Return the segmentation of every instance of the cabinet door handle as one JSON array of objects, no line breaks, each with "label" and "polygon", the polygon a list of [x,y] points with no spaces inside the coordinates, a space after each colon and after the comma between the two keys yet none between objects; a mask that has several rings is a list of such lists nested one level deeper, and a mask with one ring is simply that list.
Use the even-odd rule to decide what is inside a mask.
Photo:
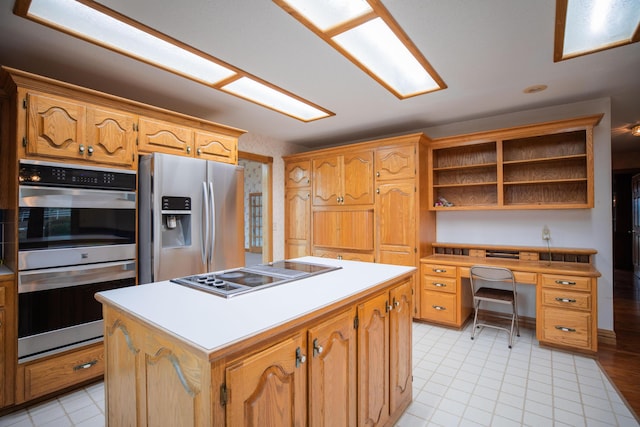
[{"label": "cabinet door handle", "polygon": [[91,156],[93,154],[94,150],[93,146],[88,146],[88,147],[87,151],[89,156]]},{"label": "cabinet door handle", "polygon": [[380,177],[380,175],[381,175],[379,171],[376,172],[376,177]]},{"label": "cabinet door handle", "polygon": [[556,329],[565,332],[576,332],[576,329],[562,326],[555,326]]},{"label": "cabinet door handle", "polygon": [[201,148],[198,148],[197,151],[197,155],[201,155],[202,153],[202,152]]},{"label": "cabinet door handle", "polygon": [[303,354],[299,346],[296,350],[296,368],[300,367],[300,365],[305,363],[306,361],[306,355]]},{"label": "cabinet door handle", "polygon": [[433,268],[435,269],[432,269],[433,272],[438,273],[445,273],[448,271],[445,269]]},{"label": "cabinet door handle", "polygon": [[84,153],[85,149],[85,146],[82,144],[80,144],[78,148],[78,149],[80,153]]},{"label": "cabinet door handle", "polygon": [[393,305],[392,305],[388,303],[390,302],[386,301],[385,300],[386,312],[391,312],[389,311],[393,310]]},{"label": "cabinet door handle", "polygon": [[336,201],[339,205],[340,201],[340,199],[339,195],[336,199]]},{"label": "cabinet door handle", "polygon": [[436,309],[434,310],[442,311],[446,310],[446,307],[441,306],[437,305],[432,305],[432,308]]},{"label": "cabinet door handle", "polygon": [[189,155],[191,152],[191,147],[189,146],[186,147],[186,151]]},{"label": "cabinet door handle", "polygon": [[93,360],[83,364],[81,364],[74,366],[73,370],[76,371],[87,369],[88,369],[97,364],[98,362],[98,360],[94,360],[96,359]]},{"label": "cabinet door handle", "polygon": [[556,280],[555,282],[556,284],[567,285],[576,285],[576,282],[572,281],[564,280]]},{"label": "cabinet door handle", "polygon": [[380,194],[380,190],[378,187],[376,190],[376,194]]},{"label": "cabinet door handle", "polygon": [[433,286],[438,287],[446,287],[447,285],[443,283],[433,282],[432,281]]},{"label": "cabinet door handle", "polygon": [[313,342],[313,356],[315,357],[323,352],[323,347],[318,343],[318,339],[316,337]]},{"label": "cabinet door handle", "polygon": [[574,299],[566,298],[559,297],[556,297],[555,300],[559,302],[568,303],[573,303],[578,302]]}]

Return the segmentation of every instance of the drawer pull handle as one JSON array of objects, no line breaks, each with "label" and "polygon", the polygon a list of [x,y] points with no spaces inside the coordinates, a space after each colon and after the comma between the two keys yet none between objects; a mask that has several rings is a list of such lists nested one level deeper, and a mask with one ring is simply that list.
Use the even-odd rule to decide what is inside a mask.
[{"label": "drawer pull handle", "polygon": [[436,282],[432,282],[433,286],[438,287],[446,287],[447,285],[443,283]]},{"label": "drawer pull handle", "polygon": [[74,371],[85,370],[83,369],[88,369],[97,364],[98,362],[98,360],[92,360],[92,361],[82,364],[78,365],[73,368]]},{"label": "drawer pull handle", "polygon": [[574,299],[566,298],[556,297],[555,300],[559,302],[566,303],[576,303],[576,300]]},{"label": "drawer pull handle", "polygon": [[433,272],[438,273],[445,273],[448,271],[445,269],[433,268],[435,269],[432,269]]},{"label": "drawer pull handle", "polygon": [[446,307],[436,305],[432,305],[432,308],[436,309],[434,310],[442,311],[446,310]]},{"label": "drawer pull handle", "polygon": [[555,326],[556,329],[565,332],[576,332],[576,329],[572,328],[570,328],[562,326]]},{"label": "drawer pull handle", "polygon": [[562,280],[556,280],[555,282],[556,284],[565,285],[576,285],[576,282],[572,281]]}]

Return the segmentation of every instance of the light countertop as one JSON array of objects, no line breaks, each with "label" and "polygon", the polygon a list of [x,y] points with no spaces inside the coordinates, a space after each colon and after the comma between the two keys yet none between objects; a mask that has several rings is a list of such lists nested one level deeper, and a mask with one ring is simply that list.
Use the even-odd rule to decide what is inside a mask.
[{"label": "light countertop", "polygon": [[236,296],[228,299],[166,281],[112,290],[98,293],[97,297],[101,302],[114,305],[196,345],[208,352],[216,350],[314,311],[388,281],[415,271],[414,267],[399,266],[311,257],[296,258],[297,261],[343,267],[341,269],[249,293]]}]

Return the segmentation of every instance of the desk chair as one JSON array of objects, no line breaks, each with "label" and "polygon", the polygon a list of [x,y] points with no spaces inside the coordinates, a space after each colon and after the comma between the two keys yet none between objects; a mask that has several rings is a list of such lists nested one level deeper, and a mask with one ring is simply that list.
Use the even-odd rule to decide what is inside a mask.
[{"label": "desk chair", "polygon": [[[509,348],[512,348],[514,327],[515,323],[516,333],[520,337],[519,330],[517,307],[517,296],[515,279],[512,271],[506,268],[489,266],[475,265],[470,268],[470,281],[474,304],[474,320],[471,337],[472,341],[478,328],[485,327],[489,327],[504,330],[509,333]],[[478,312],[483,301],[511,305],[512,309],[511,324],[510,329],[494,324],[478,323]],[[496,282],[507,283],[511,285],[511,289],[498,289],[490,287],[491,282]]]}]

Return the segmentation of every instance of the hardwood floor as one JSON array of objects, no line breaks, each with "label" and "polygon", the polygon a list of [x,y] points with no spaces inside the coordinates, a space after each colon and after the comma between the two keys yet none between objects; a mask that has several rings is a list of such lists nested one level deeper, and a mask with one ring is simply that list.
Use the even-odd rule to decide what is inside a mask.
[{"label": "hardwood floor", "polygon": [[640,418],[640,372],[638,368],[640,364],[640,278],[634,276],[631,271],[614,270],[614,328],[616,335],[616,345],[599,345],[598,359],[602,367],[635,412],[637,418]]}]

